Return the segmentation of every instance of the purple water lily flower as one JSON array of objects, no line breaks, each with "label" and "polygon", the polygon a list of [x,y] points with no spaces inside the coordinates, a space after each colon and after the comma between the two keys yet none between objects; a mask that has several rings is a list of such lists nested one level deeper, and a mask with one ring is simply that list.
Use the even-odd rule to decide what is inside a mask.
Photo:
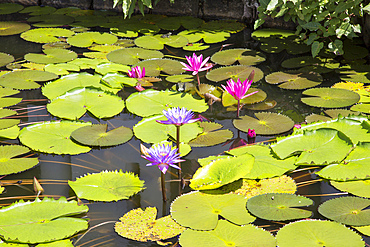
[{"label": "purple water lily flower", "polygon": [[145,166],[152,166],[157,165],[163,174],[165,174],[169,167],[170,166],[177,169],[181,168],[174,164],[177,163],[184,161],[184,160],[179,159],[180,155],[181,154],[177,153],[177,148],[173,148],[170,144],[157,144],[159,145],[154,145],[150,148],[146,150],[146,154],[141,156],[145,159],[151,162]]},{"label": "purple water lily flower", "polygon": [[201,120],[198,118],[193,119],[194,114],[191,110],[187,110],[185,107],[179,108],[181,107],[175,107],[167,110],[163,110],[163,114],[166,116],[167,120],[157,120],[157,122],[164,124],[172,124],[177,126],[181,126],[185,124],[191,123]]},{"label": "purple water lily flower", "polygon": [[140,66],[135,66],[137,67],[132,67],[131,70],[128,70],[128,76],[132,78],[140,78],[138,79],[145,77],[145,68],[143,67],[142,71]]},{"label": "purple water lily flower", "polygon": [[187,60],[188,64],[181,62],[181,63],[184,67],[183,69],[187,71],[191,71],[193,72],[192,75],[197,75],[198,83],[199,86],[200,84],[200,82],[198,72],[207,70],[211,68],[214,65],[206,62],[211,58],[209,57],[208,57],[203,60],[203,56],[202,55],[198,56],[194,53],[193,52],[193,56],[185,56]]}]

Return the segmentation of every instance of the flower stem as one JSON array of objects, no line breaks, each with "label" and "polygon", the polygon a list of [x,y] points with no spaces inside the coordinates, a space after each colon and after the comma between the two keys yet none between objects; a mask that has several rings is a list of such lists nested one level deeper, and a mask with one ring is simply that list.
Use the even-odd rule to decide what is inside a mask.
[{"label": "flower stem", "polygon": [[198,72],[197,75],[198,86],[200,86],[200,80]]},{"label": "flower stem", "polygon": [[167,200],[166,194],[165,183],[165,175],[162,171],[161,174],[161,182],[162,198],[165,203]]},{"label": "flower stem", "polygon": [[[176,125],[176,144],[178,151],[176,152],[180,153],[180,126]],[[180,181],[179,188],[179,193],[181,196],[182,192],[182,186],[183,182],[182,175],[181,166],[181,162],[180,162],[176,165],[178,165],[180,169],[178,171],[178,176]]]},{"label": "flower stem", "polygon": [[239,118],[240,104],[240,100],[238,100],[237,111],[237,118]]}]

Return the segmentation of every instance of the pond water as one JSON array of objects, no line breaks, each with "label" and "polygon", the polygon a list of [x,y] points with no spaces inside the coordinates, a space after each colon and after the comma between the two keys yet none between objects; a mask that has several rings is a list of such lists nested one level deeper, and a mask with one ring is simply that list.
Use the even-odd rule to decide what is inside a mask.
[{"label": "pond water", "polygon": [[[158,217],[168,215],[170,204],[178,195],[178,184],[175,180],[177,176],[170,170],[166,175],[168,201],[163,204],[160,188],[160,171],[155,167],[146,167],[147,161],[140,157],[140,145],[141,141],[134,137],[128,142],[114,147],[104,148],[95,148],[86,154],[72,155],[56,155],[40,153],[36,154],[39,159],[39,165],[27,171],[2,178],[1,182],[6,188],[6,193],[1,195],[1,205],[6,205],[18,199],[33,199],[35,196],[32,185],[32,180],[35,176],[42,185],[45,191],[43,195],[56,198],[63,196],[69,198],[76,196],[66,182],[89,173],[95,173],[105,170],[119,170],[135,172],[144,182],[146,189],[127,200],[105,203],[82,200],[89,208],[88,216],[90,227],[106,222],[116,221],[124,214],[132,209],[154,206],[158,209]],[[308,106],[300,102],[301,90],[285,90],[273,85],[267,84],[264,79],[252,84],[265,91],[270,99],[276,100],[277,105],[268,111],[285,114],[293,119],[297,123],[303,122],[305,117],[313,113],[320,113],[321,109]],[[10,108],[18,111],[17,118],[21,119],[21,128],[35,122],[54,120],[59,120],[47,113],[46,106],[47,100],[41,93],[41,89],[21,91],[18,96],[24,98],[22,102]],[[120,237],[113,229],[113,223],[107,223],[92,230],[80,239],[76,246],[159,246],[155,243],[141,243]],[[316,203],[308,208],[314,212],[313,218],[324,218],[318,214],[316,209],[319,204],[331,198],[336,198],[335,193],[342,193],[327,182],[317,182],[305,186],[301,184],[298,188],[297,194],[309,197]],[[31,52],[42,53],[42,45],[29,42],[22,39],[17,35],[10,36],[0,36],[0,52],[10,53],[18,60],[22,60],[24,55]],[[190,178],[199,167],[197,159],[220,154],[229,149],[231,144],[226,143],[210,147],[193,148],[191,152],[183,159],[187,160],[182,163],[183,173],[186,179]],[[207,57],[221,49],[242,48],[258,49],[258,42],[251,38],[251,30],[245,29],[240,32],[232,35],[226,42],[211,45],[209,49],[197,53]],[[246,133],[238,131],[231,122],[235,117],[235,112],[229,112],[217,101],[202,115],[232,131],[235,139],[239,134],[242,139],[247,139]],[[131,128],[142,119],[130,113],[125,109],[122,113],[107,120],[99,120],[87,113],[79,120],[95,123],[107,123],[110,129],[120,126]],[[268,60],[256,66],[262,70],[266,75],[272,72],[283,70],[280,62],[292,56],[284,52],[274,54],[265,54]],[[317,176],[309,173],[314,170],[295,172],[291,174],[297,183],[316,180]],[[329,86],[341,80],[335,73],[324,74],[324,82],[321,86]],[[164,53],[179,57],[192,54],[179,49],[167,48]],[[174,85],[164,80],[154,85],[159,89],[169,88]],[[125,99],[136,90],[125,87],[124,91],[118,94]],[[256,142],[263,142],[275,138],[275,136],[265,136],[257,135]],[[243,108],[240,115],[246,115],[253,116],[254,111]],[[260,225],[270,224],[269,230],[278,229],[277,225],[260,221]],[[201,82],[219,85],[221,83],[213,83],[207,80],[202,72]],[[14,143],[19,143],[19,140],[4,140],[3,144]],[[78,49],[70,48],[80,54],[86,49]],[[11,17],[0,15],[0,19],[7,20]],[[365,241],[370,244],[370,238],[364,237]],[[188,185],[183,192],[191,191]],[[230,45],[222,48],[223,43]],[[73,239],[78,239],[81,234]]]}]

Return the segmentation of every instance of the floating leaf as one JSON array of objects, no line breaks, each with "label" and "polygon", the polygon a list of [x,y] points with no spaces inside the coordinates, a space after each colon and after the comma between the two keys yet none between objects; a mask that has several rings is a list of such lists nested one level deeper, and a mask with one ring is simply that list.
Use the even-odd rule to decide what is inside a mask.
[{"label": "floating leaf", "polygon": [[[245,105],[244,107],[250,110],[267,110],[273,108],[277,105],[277,102],[275,100],[267,99],[262,102],[251,105]],[[249,98],[248,96],[247,98]]]},{"label": "floating leaf", "polygon": [[26,54],[24,58],[28,61],[36,63],[44,64],[57,63],[62,63],[70,61],[74,59],[78,56],[75,52],[69,50],[56,48],[52,48],[50,49],[46,49],[42,51],[46,54],[42,54],[30,53]]},{"label": "floating leaf", "polygon": [[53,241],[69,237],[80,231],[88,229],[88,223],[86,219],[71,217],[72,216],[88,212],[88,207],[84,205],[78,205],[76,201],[68,201],[63,197],[57,200],[45,197],[42,201],[38,199],[34,201],[18,201],[7,207],[2,207],[0,210],[1,214],[0,215],[0,233],[6,241],[13,241],[25,243],[40,243]]},{"label": "floating leaf", "polygon": [[102,81],[110,87],[113,88],[118,89],[122,89],[124,84],[132,87],[137,86],[138,80],[137,78],[131,78],[125,75],[124,75],[117,73],[107,73],[102,79]]},{"label": "floating leaf", "polygon": [[205,166],[198,169],[195,173],[190,181],[190,187],[195,190],[215,189],[244,177],[250,172],[253,166],[254,162],[254,157],[249,154],[245,154],[235,157],[230,157],[223,159],[216,160]]},{"label": "floating leaf", "polygon": [[370,77],[369,68],[368,66],[366,67],[355,67],[352,69],[346,69],[344,68],[339,71],[340,75],[340,79],[344,81],[348,81],[366,83],[370,83]]},{"label": "floating leaf", "polygon": [[25,70],[21,71],[15,71],[5,74],[0,77],[0,85],[6,87],[23,90],[28,89],[32,89],[39,88],[40,86],[37,82],[43,82],[56,79],[58,76],[52,73],[44,71],[30,70]]},{"label": "floating leaf", "polygon": [[96,59],[82,58],[78,58],[74,60],[73,60],[67,63],[71,64],[76,65],[80,67],[80,69],[95,69],[97,65],[102,64],[100,63],[105,63],[107,62],[99,59]]},{"label": "floating leaf", "polygon": [[33,23],[32,25],[36,27],[44,27],[42,28],[49,27],[57,27],[70,24],[73,22],[74,22],[74,18],[70,16],[58,14],[56,14],[52,13],[54,14],[44,15],[34,16],[27,19],[27,21]]},{"label": "floating leaf", "polygon": [[78,33],[73,36],[68,38],[67,42],[73,46],[80,47],[88,47],[92,45],[93,43],[100,44],[112,44],[116,42],[117,42],[118,38],[114,35],[108,33],[104,33],[102,34],[98,32],[87,32],[83,33]]},{"label": "floating leaf", "polygon": [[362,103],[354,105],[350,108],[351,111],[355,111],[362,112],[368,114],[370,113],[370,104],[365,104]]},{"label": "floating leaf", "polygon": [[264,29],[260,29],[253,32],[251,36],[255,39],[258,40],[264,40],[264,38],[270,38],[271,36],[277,38],[285,38],[291,36],[295,36],[295,35],[294,31],[281,29],[267,28],[262,28]]},{"label": "floating leaf", "polygon": [[118,145],[124,143],[128,141],[132,138],[132,130],[126,127],[122,126],[114,129],[107,132],[107,128],[108,128],[107,124],[92,124],[94,125],[82,127],[76,130],[71,133],[71,137],[78,142],[88,146],[111,146]]},{"label": "floating leaf", "polygon": [[[41,152],[59,154],[74,154],[85,153],[89,152],[91,148],[77,144],[70,139],[70,136],[73,131],[81,127],[91,125],[91,123],[78,122],[66,121],[54,121],[52,122],[46,122],[29,125],[21,130],[19,137],[22,144],[29,147],[34,150]],[[36,143],[35,140],[40,140]]]},{"label": "floating leaf", "polygon": [[132,68],[126,65],[119,64],[113,63],[104,63],[96,66],[95,71],[100,74],[105,75],[109,73],[113,73],[122,72],[127,73],[129,69],[131,69]]},{"label": "floating leaf", "polygon": [[352,227],[354,228],[361,233],[365,235],[370,236],[370,225],[366,226],[358,227]]},{"label": "floating leaf", "polygon": [[168,76],[167,75],[166,80],[173,83],[181,83],[190,82],[194,80],[194,77],[191,75],[184,74],[182,75],[176,75]]},{"label": "floating leaf", "polygon": [[140,208],[134,209],[130,211],[121,217],[119,222],[115,223],[114,229],[120,236],[138,241],[144,242],[151,241],[156,241],[171,238],[179,234],[184,231],[184,228],[177,224],[169,215],[156,220],[157,213],[157,209],[154,207],[148,207],[143,210]]},{"label": "floating leaf", "polygon": [[[14,57],[11,55],[4,53],[0,52],[0,67],[4,66],[14,61]],[[1,30],[1,25],[0,28]]]},{"label": "floating leaf", "polygon": [[99,118],[105,118],[112,117],[122,112],[125,106],[125,104],[122,98],[118,96],[106,93],[106,92],[91,88],[76,88],[62,95],[55,98],[47,105],[47,109],[52,115],[57,116],[61,118],[72,119],[70,120],[78,119],[84,115],[88,111],[96,117]]},{"label": "floating leaf", "polygon": [[283,83],[279,85],[280,88],[289,89],[304,89],[317,86],[318,85],[322,83],[323,79],[321,75],[317,73],[313,72],[307,72],[291,71],[288,71],[284,72],[275,72],[266,76],[265,79],[267,83],[272,84],[276,84]]},{"label": "floating leaf", "polygon": [[302,57],[289,58],[291,59],[284,60],[282,64],[281,65],[282,67],[290,69],[303,67],[306,66],[318,64],[322,61],[319,58],[310,56],[300,56]]},{"label": "floating leaf", "polygon": [[61,41],[57,38],[59,37],[70,37],[72,36],[76,33],[72,31],[67,29],[59,28],[38,28],[36,29],[32,29],[22,33],[20,37],[28,41],[38,43],[51,43]]},{"label": "floating leaf", "polygon": [[8,139],[16,139],[18,137],[20,129],[16,124],[15,126],[13,126],[9,128],[1,129],[0,132],[0,137]]},{"label": "floating leaf", "polygon": [[51,243],[39,244],[35,246],[39,247],[73,247],[73,245],[71,241],[72,240],[66,239],[65,240],[61,240],[52,242]]},{"label": "floating leaf", "polygon": [[337,108],[349,106],[354,104],[358,102],[361,97],[356,93],[348,90],[336,88],[315,88],[311,89],[308,89],[302,92],[303,95],[310,96],[314,97],[309,97],[301,98],[302,102],[308,105],[318,107],[333,108]]},{"label": "floating leaf", "polygon": [[170,59],[148,59],[150,60],[145,60],[135,64],[135,65],[132,66],[140,66],[141,68],[145,67],[147,77],[148,76],[159,76],[161,72],[162,72],[166,73],[170,75],[179,74],[183,72],[183,65],[178,61]]},{"label": "floating leaf", "polygon": [[170,91],[169,90],[163,91],[150,90],[134,93],[129,96],[126,101],[127,109],[131,112],[139,116],[145,117],[153,115],[162,114],[162,111],[170,108],[177,107],[185,107],[189,110],[191,110],[194,112],[203,112],[208,109],[208,105],[202,100],[197,99],[193,98],[190,94]]},{"label": "floating leaf", "polygon": [[20,91],[9,88],[6,88],[0,87],[0,108],[6,107],[18,104],[22,99],[23,98],[17,98],[5,97],[8,96],[13,95],[19,93],[19,92]]},{"label": "floating leaf", "polygon": [[193,140],[189,142],[190,146],[194,147],[198,147],[213,146],[224,142],[232,138],[233,136],[233,132],[227,129],[223,130],[218,130],[223,127],[221,124],[214,123],[210,122],[200,122],[199,125],[202,129],[203,127],[203,132],[199,135]]},{"label": "floating leaf", "polygon": [[207,45],[204,45],[204,43],[189,43],[181,48],[183,48],[183,50],[188,51],[199,51],[208,49],[211,46]]},{"label": "floating leaf", "polygon": [[270,135],[282,133],[290,130],[294,126],[294,122],[288,117],[284,115],[270,112],[261,112],[255,113],[256,119],[248,116],[243,116],[239,119],[234,119],[233,123],[236,128],[245,132],[248,132],[248,129],[255,129],[256,134],[265,135]]},{"label": "floating leaf", "polygon": [[[248,107],[250,104],[254,104],[260,102],[261,102],[266,99],[267,95],[264,91],[258,88],[250,88],[247,92],[247,94],[252,93],[258,91],[258,92],[252,95],[241,100],[240,101],[241,104],[246,104]],[[238,101],[226,91],[224,91],[222,95],[222,102],[223,106],[227,107],[228,106],[237,105],[238,103]]]},{"label": "floating leaf", "polygon": [[351,193],[352,194],[357,196],[370,198],[370,180],[359,180],[357,181],[344,181],[346,182],[340,181],[330,181],[331,185],[338,189],[339,190]]},{"label": "floating leaf", "polygon": [[303,247],[322,247],[324,246],[347,247],[349,242],[352,247],[363,247],[364,243],[359,235],[347,228],[343,225],[338,223],[329,221],[313,220],[301,220],[286,225],[279,230],[276,236],[277,246],[282,247],[294,247],[298,246]]},{"label": "floating leaf", "polygon": [[179,48],[184,46],[188,44],[188,40],[186,37],[179,35],[172,35],[168,37],[164,37],[164,35],[155,35],[153,36],[142,36],[138,38],[135,39],[135,44],[139,47],[145,48],[148,49],[160,50],[164,49],[164,45],[167,45],[175,48]]},{"label": "floating leaf", "polygon": [[141,60],[145,59],[162,58],[164,56],[162,52],[158,51],[149,50],[141,48],[123,48],[125,49],[121,49],[113,51],[107,54],[107,59],[112,62],[120,64],[128,65],[132,65],[137,63]]},{"label": "floating leaf", "polygon": [[76,72],[80,71],[80,67],[76,65],[72,64],[65,63],[62,63],[58,64],[49,64],[44,67],[44,69],[45,71],[59,75],[66,75],[70,73],[69,71],[73,71]]},{"label": "floating leaf", "polygon": [[[196,230],[212,230],[217,227],[219,215],[235,224],[242,225],[255,221],[254,217],[250,215],[246,209],[246,204],[247,200],[242,196],[233,194],[221,195],[216,195],[206,194],[195,191],[179,196],[172,202],[170,210],[171,210],[171,215],[174,220],[181,225]],[[192,214],[192,218],[188,216]]]},{"label": "floating leaf", "polygon": [[31,15],[47,15],[52,13],[56,11],[56,8],[49,6],[29,6],[18,12],[21,13],[29,13]]},{"label": "floating leaf", "polygon": [[230,65],[236,62],[237,61],[242,65],[255,65],[265,61],[266,59],[265,55],[263,55],[263,53],[255,51],[248,49],[228,49],[230,50],[225,50],[219,51],[213,54],[211,58],[211,60],[215,63],[222,65]]},{"label": "floating leaf", "polygon": [[3,15],[10,14],[18,12],[23,9],[25,7],[19,4],[13,3],[1,3],[0,6],[0,15]]},{"label": "floating leaf", "polygon": [[82,177],[76,179],[76,181],[68,181],[69,186],[73,189],[78,197],[84,199],[98,201],[116,201],[124,199],[127,199],[140,191],[144,189],[144,181],[140,180],[137,176],[132,173],[127,172],[123,173],[122,170],[118,171],[103,171],[99,173],[87,174]]},{"label": "floating leaf", "polygon": [[255,74],[254,79],[253,81],[256,82],[262,79],[264,75],[262,71],[258,68],[251,66],[240,65],[236,65],[234,66],[230,66],[214,69],[207,73],[206,76],[207,79],[212,81],[217,82],[229,79],[237,80],[238,77],[241,81],[242,81],[246,80],[254,69]]},{"label": "floating leaf", "polygon": [[332,118],[325,116],[316,114],[312,114],[310,115],[305,118],[305,122],[311,124],[309,123],[320,122],[318,121],[324,122],[332,120],[330,119]]},{"label": "floating leaf", "polygon": [[15,145],[8,145],[6,146],[0,146],[0,174],[2,175],[6,175],[16,173],[27,170],[37,165],[38,163],[38,159],[36,158],[16,158],[14,157],[20,156],[29,152],[31,151],[27,148],[27,147]]}]

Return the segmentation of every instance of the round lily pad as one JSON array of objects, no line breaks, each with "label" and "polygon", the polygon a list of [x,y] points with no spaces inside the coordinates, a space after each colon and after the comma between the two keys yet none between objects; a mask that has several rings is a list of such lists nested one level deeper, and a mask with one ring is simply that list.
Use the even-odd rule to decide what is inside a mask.
[{"label": "round lily pad", "polygon": [[155,35],[153,36],[142,36],[138,38],[135,39],[135,44],[139,47],[145,48],[148,49],[160,50],[164,49],[164,45],[167,45],[175,48],[179,48],[184,46],[188,44],[188,40],[186,37],[179,35],[172,35],[168,37],[166,37],[163,35]]},{"label": "round lily pad", "polygon": [[340,181],[330,181],[331,185],[338,189],[339,190],[351,193],[351,194],[362,197],[370,198],[370,181],[368,178],[367,180],[349,181],[344,181],[346,182]]},{"label": "round lily pad", "polygon": [[311,56],[300,56],[302,57],[297,57],[288,59],[282,62],[281,66],[289,69],[298,68],[306,66],[313,65],[321,63],[321,61],[320,59],[316,57],[314,58]]},{"label": "round lily pad", "polygon": [[194,147],[198,147],[213,146],[224,142],[232,138],[233,136],[233,132],[227,129],[222,130],[218,130],[223,127],[221,124],[209,122],[200,122],[199,124],[202,129],[203,127],[203,133],[197,136],[198,137],[189,142],[190,146]]},{"label": "round lily pad", "polygon": [[146,75],[155,77],[160,75],[161,71],[162,72],[169,74],[169,75],[180,74],[183,72],[183,66],[179,61],[170,59],[148,59],[150,60],[145,60],[135,64],[135,65],[132,66],[140,66],[141,68],[145,67]]},{"label": "round lily pad", "polygon": [[15,158],[15,157],[23,155],[30,152],[30,151],[27,147],[15,145],[9,145],[5,146],[0,146],[0,174],[5,175],[16,173],[18,173],[29,169],[37,165],[39,161],[38,162],[38,158]]},{"label": "round lily pad", "polygon": [[249,199],[247,203],[247,207],[250,212],[254,215],[260,218],[270,220],[279,221],[283,221],[297,219],[306,218],[311,216],[312,212],[307,210],[296,208],[299,207],[306,207],[312,205],[313,201],[310,199],[302,196],[298,196],[293,194],[281,193],[270,193],[258,195]]},{"label": "round lily pad", "polygon": [[70,37],[72,36],[76,33],[72,31],[67,29],[59,28],[39,28],[35,29],[32,29],[24,32],[19,36],[22,38],[28,41],[38,43],[50,43],[57,42],[61,41],[57,38],[60,37]]},{"label": "round lily pad", "polygon": [[366,209],[370,204],[370,200],[368,199],[356,197],[348,196],[346,197],[341,197],[325,201],[324,203],[320,205],[318,209],[319,213],[328,218],[337,222],[348,225],[359,226],[364,226],[369,225],[370,219],[370,209]]},{"label": "round lily pad", "polygon": [[[248,105],[257,103],[261,102],[266,99],[267,95],[262,89],[258,88],[250,88],[246,94],[249,94],[257,91],[258,92],[248,97],[241,100],[240,101],[241,104],[245,104]],[[223,106],[227,107],[228,106],[237,105],[238,103],[238,101],[230,94],[226,91],[224,91],[222,95],[222,102]]]},{"label": "round lily pad", "polygon": [[189,43],[181,48],[186,51],[199,51],[208,49],[211,46],[207,45],[203,44],[205,43]]},{"label": "round lily pad", "polygon": [[305,122],[308,123],[312,123],[321,121],[325,122],[331,120],[331,118],[323,115],[313,114],[310,115],[305,118]]},{"label": "round lily pad", "polygon": [[33,23],[32,25],[36,27],[44,27],[42,28],[51,27],[57,27],[67,25],[72,23],[73,21],[74,23],[74,18],[70,16],[58,14],[50,14],[48,15],[40,15],[31,17],[27,19],[27,21]]},{"label": "round lily pad", "polygon": [[71,72],[70,71],[76,72],[80,71],[80,67],[77,65],[65,63],[59,63],[57,64],[49,64],[44,67],[44,69],[45,71],[53,73],[57,75],[67,75]]},{"label": "round lily pad", "polygon": [[82,127],[76,130],[71,133],[71,137],[78,142],[88,146],[111,146],[118,145],[124,143],[128,141],[132,138],[133,134],[132,135],[132,130],[126,127],[122,126],[114,129],[107,132],[107,128],[108,128],[107,124],[92,124],[94,125]]},{"label": "round lily pad", "polygon": [[24,58],[28,61],[41,64],[47,64],[64,63],[72,60],[76,58],[77,58],[78,54],[73,51],[65,49],[53,48],[49,49],[46,49],[42,51],[46,54],[29,53],[24,56]]},{"label": "round lily pad", "polygon": [[[20,22],[4,21],[0,21],[0,36],[7,36],[21,33],[30,29],[30,25],[29,25],[26,23]],[[1,6],[0,8],[1,10]]]},{"label": "round lily pad", "polygon": [[88,47],[92,45],[93,43],[100,44],[111,44],[116,43],[118,39],[117,36],[108,33],[92,32],[86,32],[84,33],[78,33],[73,36],[68,38],[67,42],[73,46],[80,47]]},{"label": "round lily pad", "polygon": [[51,14],[56,11],[56,8],[49,6],[29,6],[18,12],[21,13],[29,13],[31,15],[46,15]]},{"label": "round lily pad", "polygon": [[244,107],[250,110],[255,110],[259,111],[262,110],[266,110],[274,108],[277,104],[278,103],[274,100],[270,99],[267,99],[262,102],[250,105],[245,105]]},{"label": "round lily pad", "polygon": [[238,226],[229,222],[225,220],[219,220],[217,227],[212,231],[198,231],[190,229],[186,229],[180,236],[179,242],[181,246],[186,247],[200,246],[205,247],[222,247],[229,246],[248,247],[252,246],[257,247],[276,247],[276,240],[269,232],[257,227],[250,224]]},{"label": "round lily pad", "polygon": [[333,108],[337,108],[346,107],[352,105],[356,103],[360,100],[360,96],[355,92],[344,89],[334,88],[315,88],[311,89],[308,89],[302,92],[303,95],[310,96],[314,97],[302,97],[301,100],[304,103],[308,105],[318,107]]},{"label": "round lily pad", "polygon": [[354,105],[349,109],[352,111],[362,112],[368,114],[370,113],[370,104],[362,103]]},{"label": "round lily pad", "polygon": [[228,49],[230,50],[225,50],[219,51],[212,55],[211,60],[215,63],[222,65],[230,65],[236,62],[237,61],[242,65],[255,65],[260,63],[266,60],[266,57],[261,52],[255,51],[248,49]]},{"label": "round lily pad", "polygon": [[149,50],[141,48],[124,48],[119,50],[111,51],[111,52],[107,54],[107,59],[112,62],[120,64],[128,65],[132,65],[138,63],[139,61],[144,59],[161,58],[164,56],[162,52],[158,51]]},{"label": "round lily pad", "polygon": [[286,225],[279,230],[276,236],[277,246],[282,247],[321,247],[325,246],[329,247],[333,246],[338,247],[348,247],[349,242],[352,247],[364,247],[364,243],[360,235],[351,230],[347,228],[343,225],[335,222],[330,221],[314,220],[301,220]]},{"label": "round lily pad", "polygon": [[284,115],[270,112],[260,112],[255,114],[256,118],[248,116],[243,116],[239,119],[233,120],[233,123],[236,128],[245,132],[248,132],[248,129],[255,129],[256,134],[265,135],[271,135],[283,133],[292,129],[294,125],[294,121],[288,117]]},{"label": "round lily pad", "polygon": [[140,191],[144,189],[144,181],[140,180],[138,176],[132,173],[119,171],[103,171],[99,173],[87,174],[82,177],[77,178],[76,181],[68,181],[68,185],[73,189],[78,197],[89,200],[100,201],[116,201],[124,199],[127,199]]},{"label": "round lily pad", "polygon": [[167,75],[166,80],[173,83],[181,83],[190,82],[194,80],[194,77],[191,75],[184,74],[182,75],[176,75],[168,76]]},{"label": "round lily pad", "polygon": [[[235,224],[242,225],[255,221],[254,217],[250,215],[246,209],[246,200],[243,196],[234,194],[218,195],[207,194],[195,191],[177,197],[171,204],[171,215],[174,220],[181,225],[196,230],[212,230],[217,227],[219,215]],[[188,216],[192,214],[192,218]]]},{"label": "round lily pad", "polygon": [[255,74],[254,79],[255,83],[256,82],[262,79],[264,75],[262,71],[258,68],[252,66],[236,65],[234,66],[230,66],[214,69],[207,73],[206,76],[207,79],[212,81],[217,82],[229,79],[237,80],[238,77],[241,81],[242,81],[246,80],[254,69]]},{"label": "round lily pad", "polygon": [[14,61],[14,57],[12,55],[0,52],[0,67],[1,67],[10,63]]},{"label": "round lily pad", "polygon": [[271,38],[269,37],[280,38],[285,38],[291,36],[295,36],[295,32],[290,30],[277,29],[271,28],[263,28],[265,29],[260,29],[253,32],[251,36],[255,39],[258,40],[265,38]]},{"label": "round lily pad", "polygon": [[100,74],[105,75],[109,73],[113,73],[120,72],[127,73],[129,69],[132,69],[129,66],[115,63],[104,63],[96,65],[95,70],[96,72]]},{"label": "round lily pad", "polygon": [[322,83],[323,79],[321,75],[317,73],[313,72],[307,72],[291,71],[287,71],[285,72],[275,72],[266,76],[265,79],[267,83],[272,84],[280,84],[279,86],[280,88],[289,89],[304,89],[314,87]]},{"label": "round lily pad", "polygon": [[18,89],[22,90],[39,88],[41,85],[35,82],[43,82],[53,80],[59,77],[55,74],[48,72],[44,71],[30,70],[24,70],[22,71],[15,71],[5,74],[0,77],[0,85],[6,87]]},{"label": "round lily pad", "polygon": [[19,4],[13,3],[0,3],[0,15],[3,15],[15,13],[21,11],[25,7]]},{"label": "round lily pad", "polygon": [[[74,142],[70,138],[70,134],[75,130],[81,127],[91,125],[91,123],[78,122],[66,121],[54,121],[50,122],[46,122],[29,125],[21,130],[19,137],[22,144],[34,150],[41,152],[59,154],[74,154],[87,153],[92,149],[89,147],[83,146]],[[42,140],[37,142],[34,140]]]}]

